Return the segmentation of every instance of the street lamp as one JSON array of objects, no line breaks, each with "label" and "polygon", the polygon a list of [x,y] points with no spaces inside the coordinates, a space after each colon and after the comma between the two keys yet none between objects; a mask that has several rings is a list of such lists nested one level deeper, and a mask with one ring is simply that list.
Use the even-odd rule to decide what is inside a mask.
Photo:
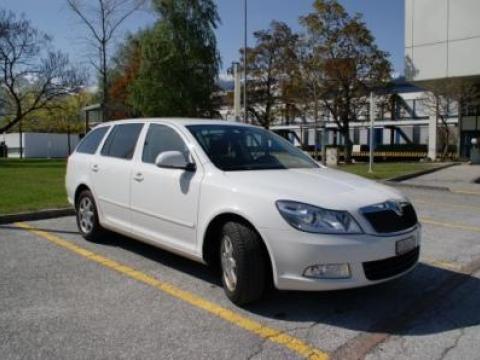
[{"label": "street lamp", "polygon": [[243,75],[244,77],[244,85],[243,94],[244,100],[243,105],[244,109],[244,113],[243,120],[244,118],[244,123],[247,123],[248,119],[247,114],[247,0],[244,0],[244,65],[243,63],[244,71]]},{"label": "street lamp", "polygon": [[370,117],[370,122],[369,143],[370,143],[369,150],[369,173],[373,173],[374,151],[374,131],[375,109],[375,98],[373,90],[370,93],[370,109],[369,113]]}]

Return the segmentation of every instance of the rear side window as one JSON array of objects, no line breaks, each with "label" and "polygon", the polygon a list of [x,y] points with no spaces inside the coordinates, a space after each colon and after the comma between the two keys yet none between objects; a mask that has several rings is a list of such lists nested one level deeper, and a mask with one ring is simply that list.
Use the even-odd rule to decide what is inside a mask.
[{"label": "rear side window", "polygon": [[144,124],[121,124],[114,127],[106,140],[101,152],[102,155],[107,156],[123,159],[131,159],[133,156],[137,141],[141,130]]},{"label": "rear side window", "polygon": [[110,127],[101,127],[91,131],[91,132],[87,134],[77,147],[76,152],[81,153],[90,154],[94,154],[109,128]]},{"label": "rear side window", "polygon": [[145,141],[142,158],[142,161],[146,163],[154,163],[158,155],[163,152],[170,151],[179,151],[186,155],[188,151],[186,144],[174,129],[164,125],[155,124],[151,124],[148,131]]}]

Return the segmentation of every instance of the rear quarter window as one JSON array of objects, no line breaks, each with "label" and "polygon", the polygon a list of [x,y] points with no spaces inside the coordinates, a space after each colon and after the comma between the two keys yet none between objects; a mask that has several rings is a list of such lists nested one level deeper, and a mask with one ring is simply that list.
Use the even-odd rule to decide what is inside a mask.
[{"label": "rear quarter window", "polygon": [[105,142],[101,151],[101,155],[128,160],[132,159],[136,146],[139,135],[143,126],[143,123],[133,123],[131,124],[123,124],[114,126]]},{"label": "rear quarter window", "polygon": [[102,127],[93,130],[84,137],[77,147],[76,152],[80,153],[89,154],[94,154],[109,128],[110,127]]}]

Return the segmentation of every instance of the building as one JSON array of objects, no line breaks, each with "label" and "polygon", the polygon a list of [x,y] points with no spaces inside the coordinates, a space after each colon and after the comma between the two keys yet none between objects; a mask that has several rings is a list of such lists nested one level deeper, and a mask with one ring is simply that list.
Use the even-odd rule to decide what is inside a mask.
[{"label": "building", "polygon": [[[374,146],[377,152],[381,153],[383,157],[396,157],[416,159],[428,157],[428,152],[430,124],[430,113],[431,99],[429,93],[400,79],[395,81],[392,87],[382,95],[388,101],[377,109],[377,118],[374,124]],[[320,147],[322,143],[321,129],[313,123],[312,119],[307,119],[303,121],[296,119],[295,123],[285,124],[281,120],[271,129],[284,135],[290,134],[291,138],[297,145],[301,144],[305,147],[311,149],[315,146]],[[354,156],[366,157],[369,146],[369,138],[370,126],[368,110],[366,108],[364,115],[360,117],[360,121],[350,123],[350,138],[354,145]],[[457,108],[452,105],[446,121],[451,134],[449,156],[452,157],[456,156],[455,148],[456,140]],[[326,130],[327,128],[326,145],[343,145],[345,141],[340,134],[335,123],[329,119],[327,114]]]},{"label": "building", "polygon": [[[402,77],[393,81],[387,89],[382,90],[377,99],[377,116],[374,126],[374,147],[382,157],[397,157],[415,159],[427,157],[430,137],[431,95],[423,89],[406,81]],[[301,114],[291,117],[291,111],[289,116],[281,109],[286,108],[286,104],[280,104],[276,110],[278,115],[271,129],[292,141],[296,145],[310,150],[322,147],[322,122],[326,120],[326,130],[325,145],[342,146],[345,142],[338,129],[336,124],[327,113],[321,113],[319,124],[315,124],[312,117],[305,117]],[[359,157],[368,156],[370,126],[368,104],[359,117],[359,121],[350,122],[350,138],[354,145],[354,156]],[[452,104],[446,117],[451,134],[449,156],[452,157],[456,156],[455,146],[457,138],[457,125],[458,120],[457,107]],[[234,121],[234,112],[231,103],[226,103],[221,112],[223,119]]]},{"label": "building", "polygon": [[24,132],[26,133],[9,133],[0,135],[0,142],[5,142],[8,148],[8,158],[64,158],[69,156],[80,140],[80,136],[76,134],[36,133]]},{"label": "building", "polygon": [[92,128],[99,124],[99,123],[103,122],[103,112],[102,105],[97,103],[98,104],[93,104],[85,107],[81,109],[81,115],[82,119],[85,123],[85,128],[87,132]]},{"label": "building", "polygon": [[[419,86],[430,89],[444,81],[464,81],[480,88],[480,22],[478,18],[480,11],[480,0],[405,0],[405,57],[406,67],[405,72],[408,80]],[[459,156],[468,157],[472,138],[478,138],[480,134],[480,108],[477,101],[460,105],[458,121],[459,143]],[[432,115],[429,126],[429,153],[433,156],[437,147],[436,134],[437,119]]]},{"label": "building", "polygon": [[[390,109],[381,109],[375,122],[374,147],[382,149],[411,152],[407,149],[416,149],[417,156],[428,157],[433,160],[437,158],[442,148],[449,145],[449,155],[469,159],[472,138],[480,137],[480,109],[479,102],[474,100],[460,105],[452,99],[442,109],[443,113],[439,117],[432,102],[431,90],[447,82],[464,82],[478,87],[480,95],[480,23],[477,18],[480,13],[480,0],[405,0],[405,81],[397,79],[386,95],[392,99]],[[271,129],[292,137],[293,142],[309,147],[321,145],[321,131],[311,118],[284,116],[289,112],[286,104],[281,104],[277,110],[278,118]],[[369,147],[369,132],[368,109],[365,109],[363,119],[357,122],[351,122],[350,136],[355,146],[353,151]],[[337,127],[327,114],[322,114],[321,120],[326,120],[327,137],[325,145],[342,145],[344,141],[337,131]],[[225,119],[232,120],[233,109],[227,106],[221,111]],[[445,127],[449,129],[449,143],[443,137]],[[446,124],[442,122],[441,118],[445,119]],[[282,115],[282,107],[286,109]]]}]

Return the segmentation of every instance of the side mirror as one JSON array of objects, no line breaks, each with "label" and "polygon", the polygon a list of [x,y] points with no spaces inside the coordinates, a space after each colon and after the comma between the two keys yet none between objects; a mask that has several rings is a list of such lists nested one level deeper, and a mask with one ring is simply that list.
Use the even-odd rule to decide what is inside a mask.
[{"label": "side mirror", "polygon": [[161,168],[182,169],[188,171],[195,171],[196,167],[195,163],[187,161],[185,156],[182,152],[178,151],[167,151],[158,155],[155,161],[156,166]]}]

